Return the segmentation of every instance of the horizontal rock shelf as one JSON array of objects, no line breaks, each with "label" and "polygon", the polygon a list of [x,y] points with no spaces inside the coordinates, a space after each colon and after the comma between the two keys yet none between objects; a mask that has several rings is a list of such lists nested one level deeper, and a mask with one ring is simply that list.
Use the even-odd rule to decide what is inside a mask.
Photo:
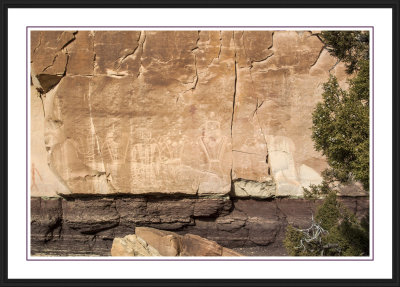
[{"label": "horizontal rock shelf", "polygon": [[[256,250],[256,255],[280,256],[286,254],[282,242],[287,224],[291,224],[301,228],[309,227],[312,215],[322,200],[312,201],[301,199],[288,199],[284,198],[268,200],[238,199],[177,198],[131,197],[119,197],[115,198],[87,198],[68,200],[59,198],[53,199],[31,198],[31,255],[66,256],[110,256],[111,249],[114,238],[135,234],[135,228],[142,227],[148,227],[172,231],[182,235],[190,233],[216,242],[224,247],[233,249],[245,255],[251,254],[246,251]],[[369,199],[365,197],[343,197],[338,200],[360,219],[369,213]]]}]

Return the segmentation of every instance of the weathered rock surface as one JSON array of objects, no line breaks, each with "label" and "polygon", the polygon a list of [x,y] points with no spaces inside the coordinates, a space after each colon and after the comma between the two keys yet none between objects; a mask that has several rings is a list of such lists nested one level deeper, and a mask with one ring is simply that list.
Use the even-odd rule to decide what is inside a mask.
[{"label": "weathered rock surface", "polygon": [[128,235],[123,238],[114,238],[113,243],[111,250],[111,256],[137,256],[141,257],[154,256],[161,256],[158,250],[149,245],[142,239],[136,235]]},{"label": "weathered rock surface", "polygon": [[[135,234],[147,243],[137,247],[145,254],[155,254],[151,249],[147,249],[147,245],[154,247],[162,256],[176,256],[173,254],[193,254],[194,250],[205,250],[212,245],[203,240],[194,241],[193,236],[198,235],[205,239],[214,241],[219,245],[236,250],[245,255],[257,255],[280,256],[287,255],[282,243],[288,223],[300,228],[309,227],[312,214],[316,214],[316,208],[321,204],[321,200],[314,201],[286,198],[262,200],[246,199],[236,199],[232,201],[228,199],[174,198],[151,197],[77,198],[66,200],[61,198],[51,199],[31,198],[31,255],[66,256],[82,255],[89,256],[110,256],[113,239]],[[365,197],[343,197],[338,200],[360,219],[369,213],[369,199]],[[125,252],[125,244],[129,244],[126,240],[119,242],[119,247],[114,248],[114,252]],[[184,240],[179,241],[174,234],[165,230],[172,231],[182,236],[192,234]],[[187,238],[193,245],[183,244]],[[222,254],[232,252],[223,248]],[[157,231],[152,228],[163,229],[163,231]],[[131,249],[130,254],[138,254]]]},{"label": "weathered rock surface", "polygon": [[55,197],[59,193],[67,193],[70,191],[50,168],[48,164],[48,153],[46,150],[44,142],[45,125],[44,118],[44,108],[43,103],[45,95],[40,95],[35,88],[31,85],[31,132],[30,149],[31,153],[30,174],[30,187],[31,195],[35,196],[36,195],[51,197]]},{"label": "weathered rock surface", "polygon": [[145,227],[137,227],[135,230],[135,235],[129,235],[122,238],[115,238],[112,245],[111,254],[113,256],[241,256],[241,254],[230,249],[222,247],[215,242],[193,234],[179,235],[173,232],[166,231]]},{"label": "weathered rock surface", "polygon": [[135,230],[135,234],[144,240],[149,244],[159,251],[162,256],[179,256],[181,247],[180,240],[181,240],[179,235],[175,233],[146,227],[137,227]]},{"label": "weathered rock surface", "polygon": [[[314,151],[311,136],[311,113],[316,103],[321,99],[322,83],[326,81],[331,73],[337,76],[341,84],[345,85],[344,67],[329,55],[316,35],[306,31],[37,31],[31,31],[31,70],[32,84],[41,94],[32,93],[31,196],[51,196],[114,195],[171,194],[191,196],[228,196],[264,198],[279,196],[302,196],[302,187],[321,182],[320,173],[327,165],[320,153]],[[202,208],[198,206],[194,213],[201,213]]]}]

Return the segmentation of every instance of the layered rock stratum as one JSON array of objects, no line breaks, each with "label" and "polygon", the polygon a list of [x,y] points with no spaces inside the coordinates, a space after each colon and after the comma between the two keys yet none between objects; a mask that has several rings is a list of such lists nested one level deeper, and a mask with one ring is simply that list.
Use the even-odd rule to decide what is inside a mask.
[{"label": "layered rock stratum", "polygon": [[[316,31],[97,31],[32,31],[30,35],[31,113],[30,193],[32,197],[32,239],[33,253],[40,253],[56,241],[54,249],[74,246],[74,240],[88,242],[77,246],[88,246],[106,234],[98,254],[109,255],[110,241],[116,236],[125,236],[134,232],[135,226],[149,226],[182,232],[188,231],[229,246],[239,247],[248,243],[266,245],[273,243],[287,222],[287,215],[281,217],[280,198],[288,197],[296,207],[289,214],[310,204],[301,199],[304,187],[322,182],[321,171],[327,167],[324,157],[314,150],[311,138],[312,112],[317,102],[321,100],[322,86],[331,73],[337,77],[341,86],[347,87],[345,67],[327,52]],[[346,196],[366,195],[361,191],[346,190]],[[90,249],[83,247],[77,254],[90,254]],[[259,210],[240,211],[256,204]]]},{"label": "layered rock stratum", "polygon": [[[311,224],[311,220],[322,200],[313,201],[302,199],[278,198],[271,200],[239,199],[210,199],[131,197],[101,198],[79,198],[66,200],[61,198],[46,199],[34,196],[31,200],[31,254],[36,255],[61,256],[110,256],[114,238],[122,238],[128,235],[133,235],[138,227],[148,227],[176,232],[181,235],[194,234],[216,242],[222,246],[233,249],[245,255],[287,256],[283,243],[287,224],[300,228],[308,228]],[[360,219],[368,214],[369,200],[364,197],[344,197],[339,199],[346,208]]]}]

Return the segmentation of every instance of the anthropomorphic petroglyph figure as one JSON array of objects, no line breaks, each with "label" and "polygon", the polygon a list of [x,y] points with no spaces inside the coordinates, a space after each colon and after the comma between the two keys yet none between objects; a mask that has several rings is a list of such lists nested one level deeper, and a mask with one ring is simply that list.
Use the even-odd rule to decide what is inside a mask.
[{"label": "anthropomorphic petroglyph figure", "polygon": [[135,140],[138,141],[132,147],[130,151],[131,169],[131,174],[133,178],[134,185],[142,187],[151,187],[158,186],[160,181],[159,175],[160,173],[160,154],[158,146],[152,139],[151,131],[141,128],[136,131],[136,136]]},{"label": "anthropomorphic petroglyph figure", "polygon": [[176,182],[180,180],[179,176],[182,170],[182,155],[184,151],[185,142],[186,138],[184,137],[179,137],[175,140],[172,139],[166,136],[160,138],[158,144],[160,152],[161,166],[162,171],[161,172],[167,179]]},{"label": "anthropomorphic petroglyph figure", "polygon": [[221,135],[220,123],[217,121],[207,121],[203,128],[202,132],[202,136],[200,138],[200,144],[206,156],[208,164],[208,171],[215,174],[222,175],[223,173],[221,165],[221,160],[223,155],[226,142],[226,137]]}]

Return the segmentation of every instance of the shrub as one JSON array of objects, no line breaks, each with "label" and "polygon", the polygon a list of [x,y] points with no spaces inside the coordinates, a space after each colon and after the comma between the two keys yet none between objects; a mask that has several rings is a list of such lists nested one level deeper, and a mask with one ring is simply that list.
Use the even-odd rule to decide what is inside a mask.
[{"label": "shrub", "polygon": [[368,256],[369,252],[369,233],[368,218],[364,218],[361,223],[342,206],[337,200],[335,192],[330,192],[327,196],[322,205],[317,210],[315,221],[313,217],[310,228],[304,229],[298,229],[291,225],[288,226],[284,241],[284,245],[289,255],[294,256]]}]

